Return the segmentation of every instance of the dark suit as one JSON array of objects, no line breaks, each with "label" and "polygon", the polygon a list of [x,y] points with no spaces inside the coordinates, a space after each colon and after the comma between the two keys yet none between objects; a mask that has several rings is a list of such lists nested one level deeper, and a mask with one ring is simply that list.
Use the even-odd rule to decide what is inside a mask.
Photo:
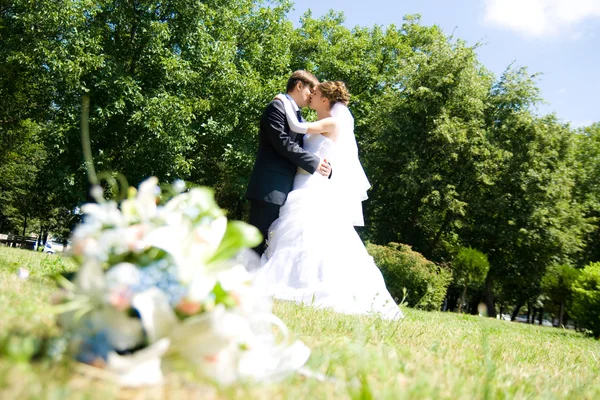
[{"label": "dark suit", "polygon": [[[266,108],[261,118],[260,124],[258,149],[256,159],[245,196],[250,200],[250,215],[249,222],[260,230],[264,237],[267,237],[269,227],[279,214],[279,208],[285,203],[288,193],[293,189],[293,181],[298,166],[311,174],[315,172],[321,159],[313,154],[302,149],[304,135],[291,132],[286,119],[284,105],[278,100],[273,100]],[[261,255],[264,250],[264,240],[255,250]]]}]

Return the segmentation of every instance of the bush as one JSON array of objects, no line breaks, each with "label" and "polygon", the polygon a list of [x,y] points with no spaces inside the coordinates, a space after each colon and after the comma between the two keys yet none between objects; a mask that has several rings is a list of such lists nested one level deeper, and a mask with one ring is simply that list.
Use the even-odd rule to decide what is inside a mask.
[{"label": "bush", "polygon": [[454,283],[458,286],[462,288],[462,293],[459,300],[458,312],[461,312],[464,304],[467,298],[467,288],[474,289],[479,289],[483,284],[486,278],[490,266],[486,255],[478,250],[468,247],[461,247],[452,261],[452,270]]},{"label": "bush", "polygon": [[388,289],[392,296],[398,300],[403,299],[403,288],[406,288],[408,297],[406,301],[409,306],[429,310],[439,310],[445,298],[447,288],[452,280],[452,274],[447,268],[443,268],[428,260],[419,253],[415,252],[407,245],[395,243],[390,243],[386,246],[367,244],[367,249],[382,273]]},{"label": "bush", "polygon": [[590,329],[595,337],[600,337],[600,262],[596,263],[591,263],[583,269],[576,281],[574,282],[573,287],[571,314],[582,328]]},{"label": "bush", "polygon": [[486,255],[475,249],[462,247],[452,261],[453,276],[456,284],[462,287],[477,287],[483,284],[486,278],[490,266]]}]

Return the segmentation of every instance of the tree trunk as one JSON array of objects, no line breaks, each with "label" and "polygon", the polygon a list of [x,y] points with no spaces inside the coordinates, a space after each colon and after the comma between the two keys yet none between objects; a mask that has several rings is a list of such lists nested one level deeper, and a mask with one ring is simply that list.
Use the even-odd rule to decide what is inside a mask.
[{"label": "tree trunk", "polygon": [[449,223],[451,222],[452,218],[452,213],[451,213],[447,211],[442,224],[438,230],[436,234],[433,242],[431,246],[431,249],[432,253],[435,251],[441,238],[441,236],[446,229]]},{"label": "tree trunk", "polygon": [[563,326],[564,308],[564,301],[561,301],[560,307],[559,318],[559,322],[558,326],[561,327]]},{"label": "tree trunk", "polygon": [[493,286],[493,282],[490,274],[486,277],[485,286],[485,300],[487,308],[488,314],[488,316],[494,316],[496,315],[496,311],[494,302],[492,286]]},{"label": "tree trunk", "polygon": [[531,315],[532,309],[530,305],[528,303],[527,308],[527,323],[530,323],[531,319]]},{"label": "tree trunk", "polygon": [[452,312],[457,309],[457,305],[458,301],[457,297],[453,295],[447,295],[447,302],[446,307],[447,311],[451,311]]},{"label": "tree trunk", "polygon": [[543,318],[544,314],[544,309],[543,307],[539,309],[539,319],[538,324],[541,325],[542,325]]},{"label": "tree trunk", "polygon": [[461,295],[459,303],[458,313],[461,313],[462,309],[466,296],[466,290],[467,290],[466,286],[465,286]]},{"label": "tree trunk", "polygon": [[39,231],[37,241],[36,239],[35,251],[37,251],[42,243],[42,231],[43,233],[41,222],[40,224]]},{"label": "tree trunk", "polygon": [[25,216],[23,224],[23,231],[22,236],[25,236],[26,232],[27,224],[27,216]]},{"label": "tree trunk", "polygon": [[522,308],[523,304],[522,303],[518,303],[515,308],[511,315],[511,321],[515,321],[515,320],[519,313],[521,308]]}]

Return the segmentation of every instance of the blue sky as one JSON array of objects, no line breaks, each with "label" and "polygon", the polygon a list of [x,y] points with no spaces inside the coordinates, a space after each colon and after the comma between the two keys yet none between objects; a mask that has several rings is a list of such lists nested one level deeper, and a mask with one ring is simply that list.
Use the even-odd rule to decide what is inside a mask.
[{"label": "blue sky", "polygon": [[323,15],[331,9],[344,12],[347,27],[402,24],[403,15],[421,13],[423,25],[439,25],[447,33],[451,33],[471,44],[478,42],[486,43],[478,51],[480,61],[498,77],[512,61],[518,66],[527,66],[530,73],[539,72],[543,74],[538,82],[542,96],[549,103],[540,106],[539,114],[554,112],[563,120],[577,127],[600,121],[600,0],[381,0],[297,0],[288,17],[298,26],[299,17],[310,8],[315,18]]}]

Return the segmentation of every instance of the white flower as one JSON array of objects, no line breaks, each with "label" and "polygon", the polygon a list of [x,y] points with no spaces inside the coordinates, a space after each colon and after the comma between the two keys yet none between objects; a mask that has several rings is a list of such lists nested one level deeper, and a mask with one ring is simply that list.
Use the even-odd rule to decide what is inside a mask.
[{"label": "white flower", "polygon": [[[255,229],[232,221],[230,235],[225,237],[229,223],[214,199],[213,191],[207,188],[195,188],[174,197],[161,208],[156,205],[160,192],[157,179],[153,177],[143,181],[138,190],[131,189],[129,198],[121,203],[121,210],[114,201],[83,205],[84,221],[73,232],[73,253],[82,265],[72,286],[65,284],[72,292],[64,296],[71,301],[59,305],[64,312],[59,318],[64,325],[86,340],[99,340],[92,345],[103,346],[102,357],[111,349],[122,351],[148,346],[131,355],[121,356],[114,352],[108,352],[107,369],[115,373],[123,385],[134,386],[162,383],[161,359],[168,350],[171,356],[184,358],[207,375],[222,383],[243,379],[262,381],[276,379],[302,367],[311,352],[300,341],[288,346],[288,333],[285,324],[271,313],[271,301],[253,288],[247,268],[249,264],[260,264],[253,252],[239,252],[236,259],[224,260],[245,244],[253,243],[258,235]],[[183,182],[176,182],[173,187],[175,191],[185,190]],[[86,351],[99,352],[98,348],[82,349],[81,355],[87,356]],[[107,263],[128,259],[104,270]],[[139,318],[129,316],[132,307],[138,312]],[[150,250],[161,249],[170,256],[163,259],[163,253]],[[182,318],[177,318],[173,306]],[[275,326],[280,334],[274,333]]]},{"label": "white flower", "polygon": [[144,337],[144,332],[141,321],[137,318],[129,317],[122,312],[120,312],[109,306],[104,308],[99,312],[94,312],[95,319],[94,324],[97,328],[105,331],[109,341],[113,348],[119,351],[123,351],[134,348],[143,343]]},{"label": "white flower", "polygon": [[247,285],[251,280],[251,276],[247,272],[243,265],[235,264],[235,265],[222,271],[218,273],[217,278],[220,283],[222,287],[225,291],[235,290]]},{"label": "white flower", "polygon": [[227,219],[224,215],[213,220],[206,224],[203,224],[194,228],[192,232],[194,249],[198,251],[202,251],[202,255],[199,257],[210,257],[217,249],[223,238],[227,228]]},{"label": "white flower", "polygon": [[101,303],[105,292],[105,275],[101,264],[96,260],[92,258],[88,258],[81,267],[76,276],[74,282],[76,290],[78,294],[83,294],[94,300],[98,303]]},{"label": "white flower", "polygon": [[160,227],[148,233],[145,239],[148,246],[159,248],[170,254],[177,266],[179,279],[184,283],[188,283],[195,279],[198,271],[205,269],[205,263],[212,257],[219,246],[227,228],[227,219],[224,217],[219,217],[203,225],[197,227],[190,231],[188,223],[182,220],[173,220],[181,224],[177,225],[171,225]]},{"label": "white flower", "polygon": [[112,201],[108,201],[100,204],[94,203],[90,203],[84,204],[81,208],[81,210],[84,215],[84,224],[92,223],[90,224],[98,223],[107,226],[124,226],[124,219],[116,203]]},{"label": "white flower", "polygon": [[[181,351],[204,372],[204,374],[222,384],[229,384],[237,380],[267,381],[280,379],[297,370],[305,364],[310,354],[310,350],[300,341],[294,342],[291,346],[287,346],[288,334],[284,324],[277,318],[271,314],[256,315],[256,318],[262,320],[263,324],[260,329],[256,330],[249,324],[250,320],[231,313],[221,316],[212,331],[207,331],[203,337],[205,340],[211,337],[209,333],[213,334],[211,345],[206,347],[201,354],[196,347],[201,347],[204,341],[192,347],[195,351]],[[279,327],[283,335],[282,344],[278,344],[271,328],[273,324]],[[220,344],[228,342],[226,346],[220,348],[216,344],[216,338],[221,338]]]},{"label": "white flower", "polygon": [[132,306],[137,310],[140,315],[141,321],[149,341],[151,343],[155,342],[167,336],[176,324],[177,319],[173,311],[170,306],[167,296],[157,288],[153,287],[141,293],[136,294],[132,300]]},{"label": "white flower", "polygon": [[212,312],[201,314],[187,318],[175,327],[169,336],[175,350],[184,358],[196,365],[202,365],[211,360],[221,351],[226,348],[232,343],[238,343],[238,339],[243,336],[247,337],[249,333],[249,328],[248,321],[227,311],[223,305],[218,305]]},{"label": "white flower", "polygon": [[132,252],[139,252],[144,250],[149,246],[145,239],[145,235],[152,230],[150,226],[146,224],[136,224],[128,227],[125,230],[123,239],[128,250]]},{"label": "white flower", "polygon": [[197,269],[189,285],[187,298],[192,301],[199,302],[205,299],[209,294],[215,286],[217,282],[216,278],[204,273],[203,269]]},{"label": "white flower", "polygon": [[109,269],[105,276],[106,296],[107,302],[119,311],[124,311],[130,308],[133,295],[134,288],[140,284],[141,276],[139,269],[134,264],[122,262]]},{"label": "white flower", "polygon": [[158,186],[158,179],[155,177],[151,177],[141,183],[139,187],[136,202],[138,209],[138,211],[142,221],[147,221],[156,216],[157,207],[156,203],[157,197],[160,193],[160,189]]},{"label": "white flower", "polygon": [[[150,177],[141,183],[137,191],[137,195],[133,198],[126,199],[121,204],[121,209],[125,218],[129,224],[140,222],[148,222],[157,216],[157,197],[160,193],[160,189],[157,184],[159,180],[155,177]],[[135,193],[135,189],[131,190]]]},{"label": "white flower", "polygon": [[123,262],[112,266],[105,274],[106,286],[109,291],[117,287],[122,286],[132,287],[139,285],[141,275],[139,269],[134,264]]},{"label": "white flower", "polygon": [[238,367],[240,379],[249,379],[259,382],[279,380],[296,371],[306,363],[310,355],[310,350],[305,344],[300,341],[296,341],[290,346],[282,348],[271,346],[258,346],[241,353]]},{"label": "white flower", "polygon": [[145,348],[138,351],[130,355],[122,356],[114,352],[109,352],[107,360],[107,369],[117,375],[119,384],[124,386],[135,387],[146,385],[157,385],[163,383],[163,376],[161,368],[161,359],[168,349],[170,344],[169,340],[165,338],[158,341]]},{"label": "white flower", "polygon": [[189,191],[176,196],[167,202],[164,207],[166,212],[169,213],[175,212],[183,215],[183,217],[191,221],[196,221],[202,213],[206,213],[210,215],[216,216],[224,214],[217,205],[214,199],[214,195],[212,190],[207,188],[194,188]]},{"label": "white flower", "polygon": [[123,228],[116,228],[114,229],[107,229],[102,231],[97,240],[98,248],[96,251],[104,256],[100,259],[107,260],[109,255],[121,255],[129,252],[129,248],[125,239],[126,235],[126,230]]}]

